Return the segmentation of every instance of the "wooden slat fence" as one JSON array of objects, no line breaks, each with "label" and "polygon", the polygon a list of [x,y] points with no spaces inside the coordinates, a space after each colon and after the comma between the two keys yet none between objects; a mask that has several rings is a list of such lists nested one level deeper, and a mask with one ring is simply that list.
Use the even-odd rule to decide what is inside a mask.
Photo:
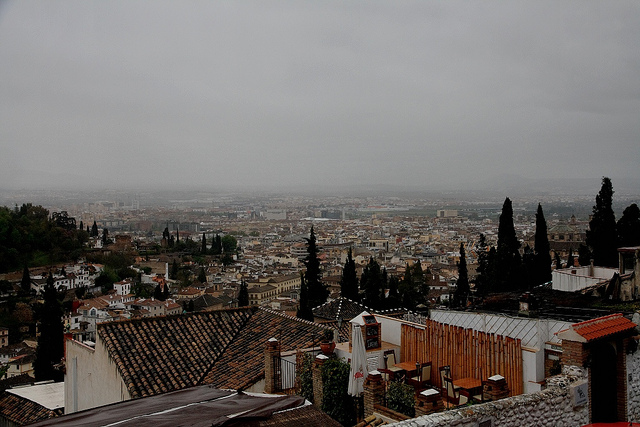
[{"label": "wooden slat fence", "polygon": [[493,375],[499,374],[505,377],[512,396],[522,394],[523,390],[522,361],[521,340],[515,339],[440,323],[428,319],[424,328],[403,324],[401,332],[401,351],[402,361],[409,361],[432,362],[431,383],[436,387],[442,387],[438,367],[450,364],[452,376],[454,380],[467,377],[472,377],[484,380]]}]

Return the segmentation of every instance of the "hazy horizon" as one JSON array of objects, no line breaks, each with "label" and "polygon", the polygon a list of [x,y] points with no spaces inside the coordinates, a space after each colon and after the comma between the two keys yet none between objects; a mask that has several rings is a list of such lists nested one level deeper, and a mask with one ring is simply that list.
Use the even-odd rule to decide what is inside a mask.
[{"label": "hazy horizon", "polygon": [[598,193],[602,176],[611,177],[618,194],[638,192],[640,178],[640,3],[633,1],[593,2],[389,2],[239,2],[0,1],[0,189],[140,190],[335,191],[369,190],[400,191],[525,191]]}]

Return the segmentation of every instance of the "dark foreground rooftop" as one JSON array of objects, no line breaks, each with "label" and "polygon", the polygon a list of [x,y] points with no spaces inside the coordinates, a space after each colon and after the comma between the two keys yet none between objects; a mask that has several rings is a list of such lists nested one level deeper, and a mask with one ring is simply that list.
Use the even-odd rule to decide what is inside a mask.
[{"label": "dark foreground rooftop", "polygon": [[126,401],[43,421],[32,425],[37,427],[48,426],[57,426],[90,427],[116,424],[120,427],[150,425],[157,427],[171,427],[185,425],[196,427],[223,426],[297,426],[302,425],[306,427],[339,426],[333,419],[309,404],[300,396],[251,395],[233,391],[216,389],[211,386],[199,386],[150,397]]}]

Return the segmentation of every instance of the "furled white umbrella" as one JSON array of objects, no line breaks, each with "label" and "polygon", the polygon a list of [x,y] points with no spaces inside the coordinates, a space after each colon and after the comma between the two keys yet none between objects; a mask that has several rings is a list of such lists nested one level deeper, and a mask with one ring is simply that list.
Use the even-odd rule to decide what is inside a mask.
[{"label": "furled white umbrella", "polygon": [[352,321],[352,350],[348,393],[353,396],[356,396],[364,392],[364,381],[368,375],[366,353],[365,345],[361,327],[356,323]]}]

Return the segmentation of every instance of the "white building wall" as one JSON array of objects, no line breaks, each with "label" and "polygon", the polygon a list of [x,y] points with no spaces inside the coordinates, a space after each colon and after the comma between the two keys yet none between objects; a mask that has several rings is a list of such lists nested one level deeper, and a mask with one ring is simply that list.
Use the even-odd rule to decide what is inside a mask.
[{"label": "white building wall", "polygon": [[603,280],[610,280],[614,274],[618,272],[618,269],[601,267],[593,267],[593,274],[590,274],[591,267],[585,265],[584,267],[566,268],[552,271],[552,289],[568,292],[572,292],[583,289],[587,287],[595,284]]},{"label": "white building wall", "polygon": [[126,400],[131,398],[124,382],[121,377],[116,365],[109,355],[98,336],[95,349],[73,340],[66,340],[65,385],[65,414],[79,411]]}]

